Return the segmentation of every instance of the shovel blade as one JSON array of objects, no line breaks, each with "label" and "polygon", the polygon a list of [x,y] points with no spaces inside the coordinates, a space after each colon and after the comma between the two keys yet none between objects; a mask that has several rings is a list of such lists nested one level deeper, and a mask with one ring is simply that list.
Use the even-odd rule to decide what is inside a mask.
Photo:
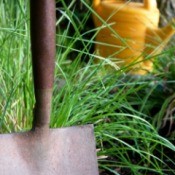
[{"label": "shovel blade", "polygon": [[98,175],[98,169],[96,151],[95,143],[95,139],[93,133],[93,125],[85,125],[87,126],[70,127],[58,129],[50,129],[47,131],[31,131],[23,133],[5,134],[0,135],[0,170],[1,174],[6,175],[12,175],[16,174],[21,175],[60,175]]}]

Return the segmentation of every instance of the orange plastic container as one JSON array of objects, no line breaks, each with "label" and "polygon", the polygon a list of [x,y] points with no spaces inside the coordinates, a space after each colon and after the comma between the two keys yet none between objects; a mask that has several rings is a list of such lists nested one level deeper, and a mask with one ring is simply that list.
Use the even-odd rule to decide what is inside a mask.
[{"label": "orange plastic container", "polygon": [[136,64],[133,64],[131,72],[135,74],[144,74],[152,70],[153,60],[148,58],[149,55],[153,56],[154,55],[160,53],[166,44],[175,32],[172,23],[163,28],[158,28],[159,18],[160,14],[157,5],[156,0],[146,0],[142,3],[134,2],[127,2],[124,0],[93,0],[93,8],[96,14],[93,13],[93,18],[96,28],[99,28],[96,37],[96,42],[95,49],[97,54],[105,58],[108,58],[115,61],[118,66],[128,65],[132,63],[140,62]]}]

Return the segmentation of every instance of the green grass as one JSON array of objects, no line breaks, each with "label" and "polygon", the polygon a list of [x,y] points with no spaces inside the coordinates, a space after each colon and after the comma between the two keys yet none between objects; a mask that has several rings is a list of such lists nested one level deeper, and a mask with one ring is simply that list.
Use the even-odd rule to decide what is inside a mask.
[{"label": "green grass", "polygon": [[[171,133],[167,136],[161,136],[158,131],[162,128],[163,119],[167,112],[171,103],[173,108],[174,91],[175,87],[174,82],[174,44],[157,58],[154,71],[146,76],[132,76],[125,73],[114,68],[108,72],[103,65],[111,62],[106,60],[102,63],[98,64],[93,64],[94,54],[89,51],[93,45],[96,29],[88,28],[87,23],[91,15],[90,6],[86,4],[87,12],[85,16],[74,8],[75,0],[68,5],[61,0],[64,8],[61,9],[61,16],[57,23],[57,48],[55,72],[55,77],[51,121],[51,127],[55,128],[60,127],[93,123],[95,127],[95,132],[98,154],[99,167],[101,174],[126,174],[141,175],[145,174],[172,175],[174,171],[175,164],[172,156],[175,150],[174,139],[174,133]],[[27,130],[31,128],[34,101],[31,61],[29,21],[29,3],[21,0],[14,2],[6,0],[0,3],[0,82],[0,133],[7,133]],[[60,29],[61,24],[67,24],[63,31],[61,27]],[[74,32],[70,33],[71,26],[73,26]],[[91,61],[81,61],[85,59]],[[174,118],[173,112],[171,117]]]}]

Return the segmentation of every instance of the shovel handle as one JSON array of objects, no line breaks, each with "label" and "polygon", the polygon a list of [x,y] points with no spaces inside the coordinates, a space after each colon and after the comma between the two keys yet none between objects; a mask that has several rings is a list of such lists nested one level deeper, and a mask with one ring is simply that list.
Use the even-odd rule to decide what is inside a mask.
[{"label": "shovel handle", "polygon": [[35,96],[36,102],[34,112],[33,128],[40,127],[38,128],[44,127],[48,127],[49,129],[50,117],[51,105],[52,89],[54,77],[54,68],[55,46],[55,26],[56,22],[55,15],[56,17],[55,8],[55,0],[30,0],[30,5],[31,27],[31,38],[32,60],[33,72],[34,84]]}]

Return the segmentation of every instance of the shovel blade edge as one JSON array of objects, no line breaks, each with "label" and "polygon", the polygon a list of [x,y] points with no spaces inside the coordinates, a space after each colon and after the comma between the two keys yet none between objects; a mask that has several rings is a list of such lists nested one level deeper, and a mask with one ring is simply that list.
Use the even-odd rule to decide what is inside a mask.
[{"label": "shovel blade edge", "polygon": [[50,129],[46,132],[38,131],[31,131],[22,133],[6,134],[0,134],[0,174],[7,175],[12,175],[16,174],[21,175],[32,175],[30,174],[39,175],[99,175],[97,161],[95,141],[93,129],[93,125],[87,125],[83,126],[68,127],[57,129]]}]

